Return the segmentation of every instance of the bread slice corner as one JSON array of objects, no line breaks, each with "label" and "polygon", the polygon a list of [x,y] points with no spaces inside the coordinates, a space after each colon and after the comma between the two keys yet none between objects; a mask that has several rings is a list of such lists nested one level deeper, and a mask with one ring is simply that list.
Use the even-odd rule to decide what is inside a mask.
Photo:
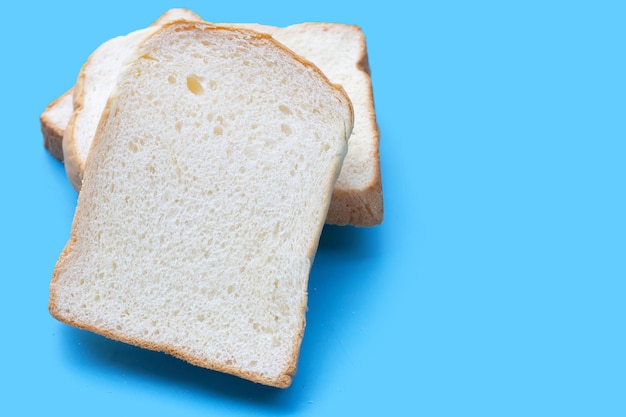
[{"label": "bread slice corner", "polygon": [[48,105],[40,115],[40,126],[43,137],[44,147],[52,156],[60,161],[63,161],[63,156],[62,141],[66,125],[73,112],[72,91],[71,89],[64,93]]}]

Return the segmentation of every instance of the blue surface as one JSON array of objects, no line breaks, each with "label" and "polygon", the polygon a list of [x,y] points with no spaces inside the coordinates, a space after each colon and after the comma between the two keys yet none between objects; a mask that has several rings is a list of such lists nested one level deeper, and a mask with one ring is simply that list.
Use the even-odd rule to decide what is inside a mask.
[{"label": "blue surface", "polygon": [[[379,2],[366,7],[362,2],[286,2],[283,7],[267,2],[153,1],[140,6],[116,0],[86,3],[22,1],[3,6],[2,42],[3,132],[1,243],[2,269],[0,313],[3,332],[0,348],[0,415],[148,415],[153,416],[262,415],[556,416],[626,416],[626,55],[626,8],[619,1],[431,2]],[[146,26],[169,7],[189,7],[208,20],[258,22],[283,26],[310,20],[360,24],[367,36],[381,140],[385,212],[384,225],[369,229],[326,227],[311,275],[308,320],[297,376],[289,390],[272,389],[195,367],[169,357],[118,343],[58,323],[46,311],[51,271],[69,233],[76,197],[65,176],[63,167],[43,149],[38,117],[47,104],[74,84],[77,71],[91,51],[106,39]]]}]

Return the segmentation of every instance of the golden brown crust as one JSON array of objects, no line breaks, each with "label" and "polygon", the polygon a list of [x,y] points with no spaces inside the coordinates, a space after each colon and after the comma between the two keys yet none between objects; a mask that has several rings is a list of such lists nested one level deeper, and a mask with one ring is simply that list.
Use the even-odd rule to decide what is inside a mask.
[{"label": "golden brown crust", "polygon": [[[369,64],[369,58],[366,45],[365,37],[363,36],[361,40],[361,47],[362,55],[357,64],[357,68],[361,71],[365,72],[369,76],[371,76],[371,68]],[[357,31],[361,31],[361,28],[356,27]]]},{"label": "golden brown crust", "polygon": [[84,92],[85,74],[84,70],[89,64],[92,58],[91,55],[81,69],[78,76],[77,81],[73,89],[73,101],[74,111],[65,129],[62,145],[65,164],[66,173],[71,184],[74,189],[79,192],[81,187],[84,169],[84,162],[79,154],[75,138],[75,121],[82,110],[84,106]]},{"label": "golden brown crust", "polygon": [[183,8],[175,8],[169,10],[164,13],[156,20],[150,25],[151,27],[163,25],[163,24],[168,22],[172,20],[172,15],[179,14],[179,16],[174,20],[193,20],[202,21],[202,18],[194,12],[189,9]]},{"label": "golden brown crust", "polygon": [[382,199],[382,183],[379,176],[376,177],[376,181],[372,182],[368,188],[364,190],[355,191],[345,190],[336,190],[333,195],[326,220],[326,224],[342,225],[351,225],[363,227],[375,226],[383,222],[384,210]]},{"label": "golden brown crust", "polygon": [[58,106],[62,101],[68,98],[68,96],[72,94],[72,89],[70,89],[49,104],[44,110],[40,116],[40,124],[44,142],[44,146],[50,153],[53,157],[62,162],[64,160],[63,153],[62,144],[64,132],[64,126],[60,126],[50,118],[50,113],[54,107]]},{"label": "golden brown crust", "polygon": [[[325,224],[344,225],[351,225],[361,227],[369,227],[381,224],[384,218],[384,209],[379,145],[380,137],[380,132],[376,117],[370,68],[365,37],[361,36],[361,56],[357,64],[358,69],[367,75],[368,89],[368,104],[372,110],[368,121],[373,135],[372,139],[373,143],[371,156],[374,172],[372,180],[364,189],[358,190],[335,188]],[[356,30],[362,32],[358,26],[350,26]]]},{"label": "golden brown crust", "polygon": [[63,133],[58,131],[55,127],[50,125],[46,120],[40,117],[40,121],[41,129],[44,141],[44,148],[56,159],[63,162],[63,156],[62,145]]}]

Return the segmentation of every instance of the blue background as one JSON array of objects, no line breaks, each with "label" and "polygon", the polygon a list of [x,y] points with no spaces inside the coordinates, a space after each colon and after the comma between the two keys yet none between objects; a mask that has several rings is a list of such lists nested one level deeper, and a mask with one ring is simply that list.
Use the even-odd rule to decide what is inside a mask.
[{"label": "blue background", "polygon": [[[0,346],[0,415],[181,415],[188,416],[233,415],[590,416],[626,416],[626,55],[626,9],[620,1],[511,1],[361,2],[159,1],[141,3],[114,1],[100,2],[14,2],[4,5],[0,37],[3,55],[3,155],[0,172],[2,186],[0,312],[2,335]],[[187,7],[213,22],[257,22],[282,26],[310,20],[360,24],[367,37],[381,141],[385,218],[382,226],[366,229],[325,227],[310,279],[310,304],[298,372],[290,389],[277,390],[195,367],[159,353],[145,351],[65,326],[51,318],[47,309],[49,283],[53,266],[68,237],[76,198],[61,165],[44,150],[38,117],[47,104],[74,84],[76,74],[90,52],[106,39],[144,27],[170,7]]]}]

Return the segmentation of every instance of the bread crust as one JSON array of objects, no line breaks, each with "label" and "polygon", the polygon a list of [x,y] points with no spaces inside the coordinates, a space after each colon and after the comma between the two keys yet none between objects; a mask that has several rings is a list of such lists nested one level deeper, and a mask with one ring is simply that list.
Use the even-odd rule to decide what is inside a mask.
[{"label": "bread crust", "polygon": [[189,9],[185,8],[174,8],[170,9],[164,13],[150,25],[152,27],[159,26],[164,24],[173,20],[189,20],[202,21],[202,17],[197,14]]},{"label": "bread crust", "polygon": [[53,120],[52,113],[66,104],[72,94],[72,89],[70,89],[56,99],[47,106],[40,116],[40,125],[43,137],[44,147],[53,157],[62,162],[63,162],[63,153],[62,144],[65,127],[64,125],[59,125],[56,120]]},{"label": "bread crust", "polygon": [[63,156],[66,174],[73,188],[79,193],[82,182],[84,167],[84,162],[79,154],[74,136],[76,118],[78,117],[83,108],[84,98],[84,78],[85,80],[84,68],[92,61],[90,56],[78,75],[77,81],[72,91],[73,99],[73,106],[74,110],[65,129],[62,142]]},{"label": "bread crust", "polygon": [[374,174],[370,182],[362,189],[357,191],[339,187],[335,188],[327,219],[327,224],[344,225],[353,225],[365,227],[375,226],[381,224],[384,218],[383,192],[380,159],[380,132],[376,117],[371,71],[365,38],[359,26],[352,25],[352,29],[360,33],[360,56],[357,62],[357,69],[367,76],[367,106],[369,110],[367,122],[372,133],[372,144],[370,157]]}]

